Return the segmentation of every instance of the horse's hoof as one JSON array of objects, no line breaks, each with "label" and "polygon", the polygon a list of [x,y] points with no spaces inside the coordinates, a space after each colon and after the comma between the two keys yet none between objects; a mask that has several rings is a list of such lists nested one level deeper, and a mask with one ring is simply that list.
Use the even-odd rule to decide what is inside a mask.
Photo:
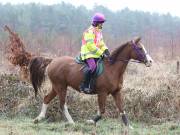
[{"label": "horse's hoof", "polygon": [[64,125],[68,126],[75,126],[75,123],[71,122],[69,122]]},{"label": "horse's hoof", "polygon": [[36,124],[40,121],[37,119],[36,118],[33,122],[35,123],[33,124]]},{"label": "horse's hoof", "polygon": [[93,120],[87,120],[87,122],[86,120],[87,124],[95,124],[95,121]]},{"label": "horse's hoof", "polygon": [[73,121],[71,122],[69,122],[69,124],[74,126],[75,124],[75,122]]},{"label": "horse's hoof", "polygon": [[134,129],[131,125],[127,126],[129,127],[129,129],[133,130]]},{"label": "horse's hoof", "polygon": [[69,124],[75,125],[75,123],[73,122]]}]

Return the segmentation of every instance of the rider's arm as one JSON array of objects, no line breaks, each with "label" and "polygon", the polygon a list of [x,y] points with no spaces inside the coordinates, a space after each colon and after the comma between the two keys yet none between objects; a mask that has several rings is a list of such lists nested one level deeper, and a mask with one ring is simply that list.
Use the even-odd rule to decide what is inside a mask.
[{"label": "rider's arm", "polygon": [[86,42],[86,45],[90,52],[91,52],[100,56],[103,54],[103,51],[96,46],[95,41],[95,34],[92,32],[87,32],[86,34],[85,32],[84,38]]},{"label": "rider's arm", "polygon": [[107,47],[103,40],[103,37],[100,42],[100,48],[104,53],[104,51],[109,49]]}]

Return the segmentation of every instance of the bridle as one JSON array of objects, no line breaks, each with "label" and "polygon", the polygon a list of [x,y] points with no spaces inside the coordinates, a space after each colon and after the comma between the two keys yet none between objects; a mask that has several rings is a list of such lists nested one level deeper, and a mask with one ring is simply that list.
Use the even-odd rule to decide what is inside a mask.
[{"label": "bridle", "polygon": [[[143,62],[144,62],[147,54],[146,53],[142,53],[141,48],[138,47],[137,44],[136,45],[134,41],[131,41],[132,42],[132,46],[138,57],[139,61],[142,63]],[[142,62],[141,61],[142,61]]]}]

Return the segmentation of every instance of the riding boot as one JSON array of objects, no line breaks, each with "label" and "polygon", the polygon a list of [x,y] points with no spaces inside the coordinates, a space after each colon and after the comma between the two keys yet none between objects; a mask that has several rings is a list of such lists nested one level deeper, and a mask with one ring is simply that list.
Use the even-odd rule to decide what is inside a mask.
[{"label": "riding boot", "polygon": [[80,86],[80,90],[83,92],[87,93],[91,93],[92,91],[90,87],[91,75],[92,77],[91,72],[91,70],[86,70],[84,73],[84,79]]}]

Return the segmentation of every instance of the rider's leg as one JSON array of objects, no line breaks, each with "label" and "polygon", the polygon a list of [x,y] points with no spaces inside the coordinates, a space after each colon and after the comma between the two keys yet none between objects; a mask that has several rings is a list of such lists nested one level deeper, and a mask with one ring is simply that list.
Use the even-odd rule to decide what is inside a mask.
[{"label": "rider's leg", "polygon": [[96,69],[96,63],[95,59],[91,58],[90,58],[86,60],[86,62],[88,66],[89,67],[85,69],[85,76],[83,84],[81,86],[81,90],[87,93],[90,93],[92,91],[90,87],[90,82],[93,75],[93,73]]},{"label": "rider's leg", "polygon": [[88,73],[89,77],[88,79],[89,79],[87,83],[87,86],[89,86],[84,89],[84,91],[88,93],[91,93],[92,91],[90,84],[91,80],[93,76],[94,71],[95,73],[96,67],[96,62],[94,58],[90,58],[86,60],[87,65],[88,63],[89,71],[89,75]]},{"label": "rider's leg", "polygon": [[90,58],[86,60],[87,63],[89,68],[91,71],[92,74],[96,69],[96,60],[94,58]]}]

